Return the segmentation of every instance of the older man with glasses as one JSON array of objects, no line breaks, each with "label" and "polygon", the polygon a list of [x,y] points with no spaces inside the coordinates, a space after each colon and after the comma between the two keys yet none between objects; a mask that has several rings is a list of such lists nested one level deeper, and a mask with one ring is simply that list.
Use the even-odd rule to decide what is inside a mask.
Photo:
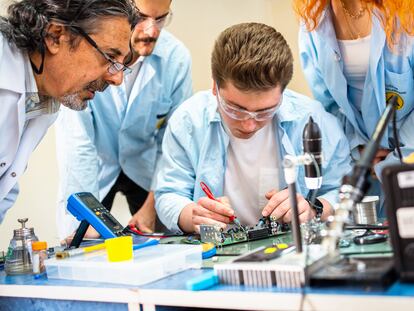
[{"label": "older man with glasses", "polygon": [[74,110],[83,110],[86,106],[86,101],[94,96],[95,92],[102,91],[108,84],[119,85],[122,81],[125,67],[123,63],[129,51],[129,43],[131,31],[137,20],[137,12],[135,3],[128,0],[73,0],[69,1],[55,0],[22,0],[9,6],[7,16],[0,18],[0,106],[2,110],[0,114],[0,223],[3,219],[6,212],[14,203],[18,194],[18,180],[25,170],[30,156],[56,118],[60,104]]},{"label": "older man with glasses", "polygon": [[[169,0],[137,0],[137,22],[130,41],[131,53],[124,60],[125,75],[122,85],[118,87],[109,86],[104,93],[98,94],[88,104],[88,108],[80,114],[76,114],[64,108],[57,122],[57,139],[58,161],[60,169],[60,186],[58,216],[57,220],[60,237],[64,238],[73,233],[79,223],[66,211],[66,201],[69,195],[75,192],[85,191],[93,193],[110,211],[117,192],[125,195],[132,217],[130,222],[143,231],[153,231],[156,218],[153,191],[154,176],[161,151],[161,142],[168,119],[177,106],[192,95],[191,68],[191,59],[188,51],[183,44],[163,28],[169,24],[172,18]],[[90,238],[97,235],[91,228],[87,234]],[[91,45],[98,49],[96,45],[85,37]]]},{"label": "older man with glasses", "polygon": [[[242,224],[255,225],[262,216],[274,216],[282,222],[290,222],[292,218],[281,165],[283,157],[288,154],[295,155],[302,154],[302,132],[310,116],[318,123],[321,129],[324,160],[323,167],[323,182],[318,194],[318,210],[311,206],[305,198],[308,192],[304,180],[304,167],[299,168],[298,187],[298,206],[301,222],[306,222],[317,214],[324,220],[331,213],[341,179],[350,169],[349,146],[337,120],[325,111],[321,104],[285,88],[293,75],[293,57],[283,36],[271,27],[256,23],[246,23],[230,27],[221,34],[215,43],[211,63],[214,82],[212,90],[201,92],[193,96],[177,109],[168,124],[163,143],[163,150],[155,193],[157,212],[163,223],[171,230],[189,232],[198,231],[201,224],[217,225],[225,228],[236,215]],[[204,183],[210,186],[210,190],[216,199],[209,193],[206,198]]]}]

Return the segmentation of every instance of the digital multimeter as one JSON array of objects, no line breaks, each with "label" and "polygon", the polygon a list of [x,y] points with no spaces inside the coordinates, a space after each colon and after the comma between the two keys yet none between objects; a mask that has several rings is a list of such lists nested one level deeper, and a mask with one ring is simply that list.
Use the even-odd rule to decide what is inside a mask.
[{"label": "digital multimeter", "polygon": [[120,224],[101,202],[98,201],[91,193],[85,192],[72,194],[68,199],[68,203],[67,207],[68,211],[80,221],[86,221],[96,229],[104,239],[126,235],[123,232],[124,227]]}]

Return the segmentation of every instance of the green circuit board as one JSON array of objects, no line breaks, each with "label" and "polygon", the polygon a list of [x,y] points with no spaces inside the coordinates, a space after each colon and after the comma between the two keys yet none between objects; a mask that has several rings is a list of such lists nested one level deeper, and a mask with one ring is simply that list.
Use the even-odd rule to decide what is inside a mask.
[{"label": "green circuit board", "polygon": [[[285,232],[274,236],[263,239],[252,241],[239,242],[235,243],[231,241],[227,244],[217,247],[217,253],[215,257],[203,261],[203,267],[208,268],[212,267],[217,263],[225,262],[245,253],[252,251],[261,247],[265,247],[282,243],[289,244],[293,243],[293,239],[290,232]],[[349,247],[343,248],[340,249],[340,253],[347,256],[358,257],[368,257],[381,255],[382,256],[392,256],[392,248],[389,240],[386,242],[362,246],[351,243]],[[186,240],[193,240],[191,244],[198,244],[202,243],[197,239],[197,235],[192,235],[193,238],[185,237],[187,238],[178,237],[168,238],[160,240],[162,244],[171,244],[190,243]]]}]

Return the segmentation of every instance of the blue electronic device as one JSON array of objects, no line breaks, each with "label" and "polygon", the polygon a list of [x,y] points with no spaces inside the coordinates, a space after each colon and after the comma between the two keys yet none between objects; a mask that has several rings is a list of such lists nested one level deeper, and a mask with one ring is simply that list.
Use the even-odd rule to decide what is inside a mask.
[{"label": "blue electronic device", "polygon": [[68,203],[67,208],[71,214],[75,216],[80,221],[85,221],[94,227],[104,239],[117,237],[125,235],[123,226],[118,222],[106,208],[106,207],[99,202],[91,193],[85,192],[72,194],[68,199]]}]

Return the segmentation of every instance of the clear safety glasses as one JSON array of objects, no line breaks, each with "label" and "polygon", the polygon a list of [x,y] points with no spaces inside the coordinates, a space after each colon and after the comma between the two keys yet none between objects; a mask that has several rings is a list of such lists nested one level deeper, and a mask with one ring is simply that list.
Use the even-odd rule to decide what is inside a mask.
[{"label": "clear safety glasses", "polygon": [[138,11],[138,21],[136,27],[138,27],[144,25],[144,30],[153,27],[151,26],[155,26],[160,30],[170,24],[173,16],[173,14],[171,10],[168,12],[158,17],[151,17],[139,11],[139,8]]},{"label": "clear safety glasses", "polygon": [[279,103],[272,107],[261,111],[251,112],[242,108],[239,108],[227,103],[221,96],[217,85],[217,97],[218,103],[221,108],[226,114],[228,116],[233,119],[240,121],[245,121],[251,119],[253,119],[259,122],[267,121],[273,117],[278,109],[282,100],[282,96]]}]

